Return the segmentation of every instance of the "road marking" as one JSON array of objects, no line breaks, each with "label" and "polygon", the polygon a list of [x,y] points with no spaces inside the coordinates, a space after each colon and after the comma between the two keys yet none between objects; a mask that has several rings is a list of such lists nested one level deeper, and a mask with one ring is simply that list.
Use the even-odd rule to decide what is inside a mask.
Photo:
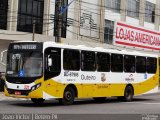
[{"label": "road marking", "polygon": [[121,103],[133,104],[142,104],[155,105],[160,105],[160,103],[154,103],[142,102],[123,102]]}]

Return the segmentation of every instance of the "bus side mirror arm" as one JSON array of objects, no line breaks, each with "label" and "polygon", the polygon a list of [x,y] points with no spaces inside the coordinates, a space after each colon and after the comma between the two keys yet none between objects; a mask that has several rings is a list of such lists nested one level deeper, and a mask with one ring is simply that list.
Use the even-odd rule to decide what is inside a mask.
[{"label": "bus side mirror arm", "polygon": [[8,51],[6,50],[5,50],[1,52],[0,64],[4,65],[5,67],[6,65],[3,61],[4,57],[4,53]]}]

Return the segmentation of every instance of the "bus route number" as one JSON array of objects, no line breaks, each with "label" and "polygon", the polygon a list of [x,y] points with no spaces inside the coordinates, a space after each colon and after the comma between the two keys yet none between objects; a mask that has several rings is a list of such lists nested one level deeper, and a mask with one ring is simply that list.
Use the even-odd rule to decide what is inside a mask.
[{"label": "bus route number", "polygon": [[80,75],[76,72],[73,72],[65,71],[64,74],[65,77],[69,77],[67,76],[72,77],[78,77]]}]

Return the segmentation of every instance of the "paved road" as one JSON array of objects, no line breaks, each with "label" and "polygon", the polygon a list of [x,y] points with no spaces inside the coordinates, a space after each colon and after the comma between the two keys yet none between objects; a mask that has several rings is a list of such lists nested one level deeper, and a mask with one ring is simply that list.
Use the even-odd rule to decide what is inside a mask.
[{"label": "paved road", "polygon": [[[92,117],[96,119],[97,115],[95,117],[95,114],[129,114],[127,115],[134,114],[141,114],[139,115],[148,114],[160,114],[160,92],[159,94],[139,96],[134,98],[134,101],[130,102],[120,102],[116,99],[114,98],[110,98],[105,101],[106,102],[101,103],[97,103],[95,102],[91,99],[79,100],[74,103],[74,105],[66,106],[60,105],[57,101],[53,100],[46,101],[43,105],[39,106],[34,105],[30,100],[18,99],[19,100],[11,99],[1,99],[0,102],[0,113],[31,113],[38,114],[36,113],[43,114],[47,114],[51,113],[58,114],[90,114],[94,115]],[[111,115],[112,117],[116,117],[117,116]],[[129,117],[131,119],[135,117]],[[160,120],[160,115],[159,118]]]}]

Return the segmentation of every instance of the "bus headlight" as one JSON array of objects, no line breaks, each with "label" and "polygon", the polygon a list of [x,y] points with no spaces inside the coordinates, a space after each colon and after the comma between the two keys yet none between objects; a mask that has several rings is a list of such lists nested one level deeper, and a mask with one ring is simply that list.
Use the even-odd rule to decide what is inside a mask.
[{"label": "bus headlight", "polygon": [[32,86],[31,89],[31,91],[35,90],[36,86]]},{"label": "bus headlight", "polygon": [[41,83],[40,83],[38,84],[37,84],[31,87],[31,91],[33,91],[39,88],[40,86],[41,88]]}]

